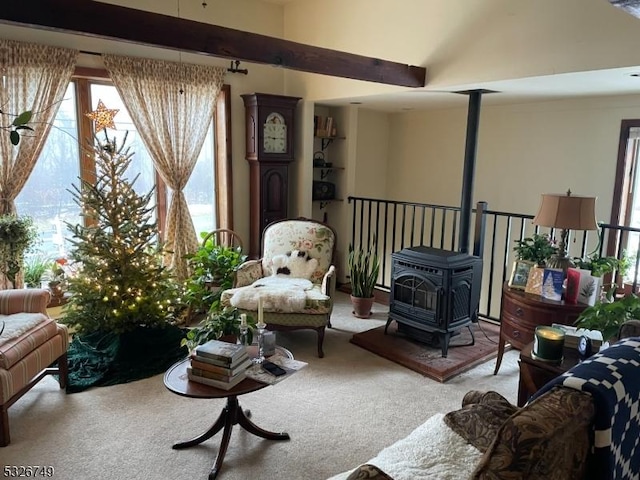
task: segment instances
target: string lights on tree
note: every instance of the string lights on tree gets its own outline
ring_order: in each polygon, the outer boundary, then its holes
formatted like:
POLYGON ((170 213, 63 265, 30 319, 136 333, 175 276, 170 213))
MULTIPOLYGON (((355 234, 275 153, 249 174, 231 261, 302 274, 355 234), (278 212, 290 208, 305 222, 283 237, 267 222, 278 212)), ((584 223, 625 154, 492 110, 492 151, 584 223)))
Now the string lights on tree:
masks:
POLYGON ((134 186, 137 176, 130 181, 125 176, 133 155, 125 146, 127 135, 119 145, 115 139, 110 139, 105 131, 103 141, 96 140, 94 149, 97 177, 94 184, 82 180, 81 186, 74 186, 72 192, 75 201, 84 210, 85 224, 67 225, 73 235, 70 255, 73 261, 82 266, 77 275, 69 279, 70 302, 65 315, 65 323, 72 324, 79 333, 106 332, 118 334, 133 330, 139 326, 158 327, 173 321, 173 301, 179 301, 179 286, 161 261, 163 252, 156 246, 157 226, 152 219, 153 209, 150 205, 154 190, 142 195, 135 193, 134 186))

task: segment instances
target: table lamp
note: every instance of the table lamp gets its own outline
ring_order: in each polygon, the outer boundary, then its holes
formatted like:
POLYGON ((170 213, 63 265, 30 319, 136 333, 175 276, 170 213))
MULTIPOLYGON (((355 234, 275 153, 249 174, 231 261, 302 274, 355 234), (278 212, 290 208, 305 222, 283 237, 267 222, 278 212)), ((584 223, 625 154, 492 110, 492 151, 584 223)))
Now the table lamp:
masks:
POLYGON ((558 245, 558 252, 545 262, 548 268, 560 268, 566 272, 567 268, 576 266, 567 255, 567 247, 569 239, 570 230, 598 230, 595 213, 595 197, 573 196, 570 190, 565 194, 542 194, 542 200, 538 211, 532 222, 535 225, 561 229, 560 239, 558 245))

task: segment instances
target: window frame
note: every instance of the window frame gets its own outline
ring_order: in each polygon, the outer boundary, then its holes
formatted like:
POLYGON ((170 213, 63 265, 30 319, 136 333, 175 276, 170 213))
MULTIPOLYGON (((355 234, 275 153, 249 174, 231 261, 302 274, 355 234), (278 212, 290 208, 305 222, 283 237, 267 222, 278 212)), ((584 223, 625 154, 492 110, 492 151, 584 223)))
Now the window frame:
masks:
MULTIPOLYGON (((233 210, 231 128, 231 95, 230 85, 224 83, 216 100, 216 108, 214 112, 214 170, 214 194, 216 214, 216 224, 213 228, 222 228, 233 229, 233 210)), ((78 140, 82 144, 93 143, 93 122, 84 114, 92 110, 90 84, 101 84, 114 85, 107 70, 103 69, 86 67, 76 67, 71 79, 76 85, 76 99, 78 126, 78 140)), ((159 238, 163 239, 166 228, 168 201, 168 187, 154 167, 156 185, 155 198, 159 238)), ((91 155, 82 155, 82 147, 79 160, 82 179, 93 184, 96 179, 96 170, 95 161, 91 155)))

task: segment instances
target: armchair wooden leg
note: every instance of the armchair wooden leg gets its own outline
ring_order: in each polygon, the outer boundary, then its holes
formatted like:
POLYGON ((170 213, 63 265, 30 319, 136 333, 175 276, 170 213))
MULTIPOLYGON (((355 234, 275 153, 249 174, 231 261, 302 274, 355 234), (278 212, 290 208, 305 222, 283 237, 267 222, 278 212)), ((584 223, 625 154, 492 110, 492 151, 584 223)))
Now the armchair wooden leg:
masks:
POLYGON ((323 347, 323 343, 325 331, 325 327, 319 327, 315 330, 317 330, 318 340, 318 355, 319 359, 324 357, 323 347))
POLYGON ((10 444, 10 440, 9 428, 8 409, 8 405, 4 404, 0 406, 0 447, 4 447, 10 444))

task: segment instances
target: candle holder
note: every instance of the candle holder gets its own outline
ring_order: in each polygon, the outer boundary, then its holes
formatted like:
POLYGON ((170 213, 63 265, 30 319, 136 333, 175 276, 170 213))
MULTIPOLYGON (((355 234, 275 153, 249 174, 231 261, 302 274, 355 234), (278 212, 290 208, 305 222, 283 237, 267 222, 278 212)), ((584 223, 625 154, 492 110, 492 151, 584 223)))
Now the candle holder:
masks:
POLYGON ((244 313, 240 315, 240 322, 239 331, 240 335, 239 335, 237 343, 242 344, 240 345, 248 346, 249 342, 248 339, 248 335, 249 327, 247 321, 247 317, 244 313))
POLYGON ((257 323, 256 325, 258 336, 258 357, 254 359, 254 363, 261 364, 265 361, 264 350, 264 334, 266 327, 266 323, 257 323))

